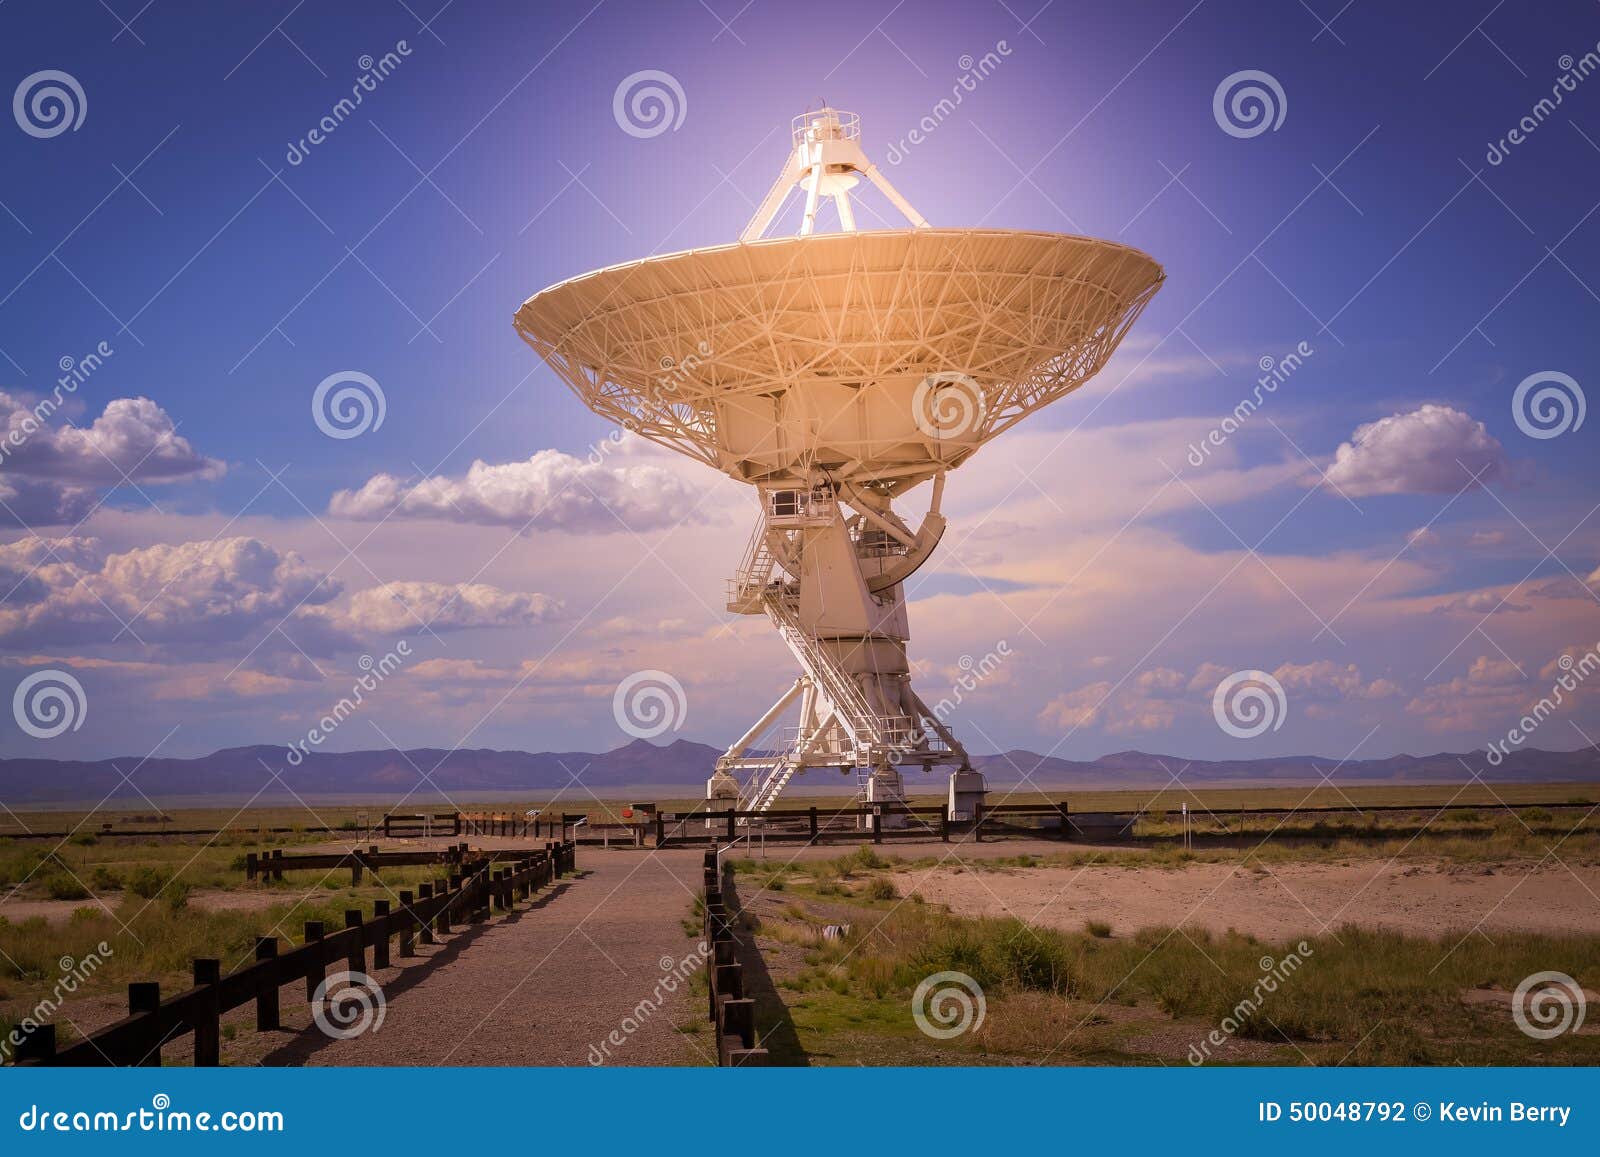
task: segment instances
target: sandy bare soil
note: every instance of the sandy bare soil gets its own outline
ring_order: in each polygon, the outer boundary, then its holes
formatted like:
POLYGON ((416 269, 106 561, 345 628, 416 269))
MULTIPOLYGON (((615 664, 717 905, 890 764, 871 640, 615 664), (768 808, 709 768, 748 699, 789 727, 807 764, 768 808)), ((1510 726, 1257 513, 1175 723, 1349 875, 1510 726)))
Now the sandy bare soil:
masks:
POLYGON ((1221 932, 1231 928, 1267 939, 1289 940, 1351 923, 1421 935, 1438 935, 1467 930, 1600 934, 1600 869, 1503 865, 1493 866, 1371 862, 1346 865, 1281 864, 1264 873, 1230 864, 1189 864, 1180 870, 1156 868, 1044 868, 995 871, 944 867, 894 873, 901 894, 915 893, 965 916, 1010 916, 1066 930, 1081 930, 1087 921, 1107 922, 1118 936, 1149 926, 1191 926, 1221 932))

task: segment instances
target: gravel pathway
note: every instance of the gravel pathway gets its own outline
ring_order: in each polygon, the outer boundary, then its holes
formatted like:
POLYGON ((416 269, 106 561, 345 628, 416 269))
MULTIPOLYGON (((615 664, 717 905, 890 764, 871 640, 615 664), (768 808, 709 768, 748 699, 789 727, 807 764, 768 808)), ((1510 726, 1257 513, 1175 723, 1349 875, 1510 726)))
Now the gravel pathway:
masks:
POLYGON ((714 1063, 712 1037, 705 1020, 703 993, 689 978, 696 946, 683 929, 699 884, 702 855, 699 851, 629 852, 581 848, 577 864, 585 872, 489 924, 464 929, 439 946, 419 946, 420 957, 374 975, 387 998, 382 1028, 350 1040, 329 1040, 316 1031, 302 1033, 261 1060, 268 1064, 363 1065, 688 1065, 714 1063), (679 1025, 695 1027, 695 1033, 678 1032, 679 1025))

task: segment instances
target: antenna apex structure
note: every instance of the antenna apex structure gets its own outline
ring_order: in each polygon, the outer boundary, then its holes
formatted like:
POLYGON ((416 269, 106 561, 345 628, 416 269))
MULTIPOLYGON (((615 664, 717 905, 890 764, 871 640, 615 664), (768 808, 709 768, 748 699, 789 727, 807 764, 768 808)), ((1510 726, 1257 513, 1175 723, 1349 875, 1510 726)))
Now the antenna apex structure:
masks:
POLYGON ((842 231, 853 232, 857 228, 849 194, 865 176, 915 228, 928 228, 928 222, 912 207, 865 154, 860 143, 860 119, 856 114, 825 106, 818 110, 801 114, 791 122, 791 151, 782 171, 741 235, 742 242, 761 239, 794 188, 804 189, 805 203, 799 235, 806 236, 814 232, 819 204, 823 198, 833 199, 842 231))

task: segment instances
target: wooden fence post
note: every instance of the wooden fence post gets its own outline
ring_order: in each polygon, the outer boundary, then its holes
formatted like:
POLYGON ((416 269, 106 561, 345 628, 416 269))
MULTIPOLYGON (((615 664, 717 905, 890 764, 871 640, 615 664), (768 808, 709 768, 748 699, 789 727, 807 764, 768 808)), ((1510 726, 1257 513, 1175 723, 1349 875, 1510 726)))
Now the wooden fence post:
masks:
POLYGON ((20 1041, 16 1045, 15 1057, 18 1062, 32 1061, 47 1064, 53 1059, 57 1050, 56 1027, 53 1023, 36 1024, 31 1031, 24 1032, 19 1030, 20 1041))
POLYGON ((877 845, 882 843, 882 804, 876 804, 872 806, 871 822, 872 842, 877 845))
POLYGON ((731 843, 736 840, 736 808, 730 807, 727 812, 727 823, 726 838, 731 843))
MULTIPOLYGON (((275 965, 261 970, 256 991, 257 1032, 277 1030, 280 1026, 279 981, 279 969, 275 965)), ((278 943, 275 937, 263 936, 256 939, 255 958, 257 962, 275 961, 278 954, 278 943)))
POLYGON ((403 917, 398 930, 398 954, 402 959, 414 956, 413 941, 415 917, 412 912, 414 899, 412 891, 404 890, 398 894, 403 917))
POLYGON ((941 805, 940 832, 942 841, 948 843, 950 838, 949 834, 950 810, 948 802, 941 805))
POLYGON ((218 988, 221 978, 221 961, 213 958, 197 958, 191 963, 195 988, 202 990, 203 995, 191 1003, 190 1024, 193 1036, 193 1067, 217 1067, 220 1063, 220 994, 218 988))
MULTIPOLYGON (((432 922, 428 919, 420 919, 420 942, 424 944, 432 944, 436 943, 432 928, 432 922)), ((418 898, 422 901, 428 901, 433 898, 434 892, 432 883, 425 882, 418 885, 418 898)))
MULTIPOLYGON (((128 1012, 130 1016, 145 1013, 153 1013, 158 1009, 161 1002, 159 982, 133 982, 128 985, 128 1012)), ((160 1067, 162 1038, 157 1038, 154 1043, 143 1056, 135 1058, 131 1063, 138 1067, 160 1067)))
POLYGON ((445 934, 451 931, 452 920, 449 906, 462 891, 462 876, 453 874, 449 878, 444 890, 447 895, 446 904, 441 907, 437 922, 437 931, 441 934, 445 934))
POLYGON ((390 964, 388 918, 390 911, 390 902, 385 899, 374 900, 373 920, 378 927, 373 947, 373 970, 388 968, 390 964))
POLYGON ((257 853, 251 852, 246 854, 246 876, 247 882, 254 882, 257 876, 258 858, 257 853))
MULTIPOLYGON (((366 956, 364 942, 361 934, 352 938, 347 952, 347 970, 353 973, 366 973, 366 956)), ((358 933, 362 931, 363 921, 361 910, 346 910, 344 914, 344 922, 346 930, 354 930, 358 933)))
POLYGON ((659 810, 655 814, 655 847, 660 848, 665 845, 665 824, 664 813, 659 810))
POLYGON ((350 853, 351 887, 357 887, 362 883, 363 864, 363 854, 358 850, 354 850, 350 853))
POLYGON ((305 983, 306 999, 309 1004, 314 1001, 318 990, 325 978, 326 958, 319 946, 325 935, 324 924, 320 921, 306 921, 304 927, 305 947, 314 947, 311 956, 312 963, 308 965, 305 983))
POLYGON ((809 828, 808 844, 815 844, 819 835, 818 809, 812 805, 808 810, 809 828))

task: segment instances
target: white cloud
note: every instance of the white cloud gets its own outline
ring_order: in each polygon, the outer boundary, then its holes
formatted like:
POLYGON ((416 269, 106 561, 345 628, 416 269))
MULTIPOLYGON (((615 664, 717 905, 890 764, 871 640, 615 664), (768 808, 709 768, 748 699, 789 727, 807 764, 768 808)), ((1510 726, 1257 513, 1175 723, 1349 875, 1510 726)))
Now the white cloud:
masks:
POLYGON ((341 586, 292 552, 281 553, 257 539, 241 538, 153 546, 108 554, 98 539, 78 537, 50 540, 35 537, 0 547, 0 572, 17 575, 22 584, 0 607, 0 645, 12 647, 111 643, 129 622, 139 639, 152 643, 194 643, 214 646, 237 640, 296 611, 332 600, 341 586))
POLYGON ((1449 406, 1426 404, 1415 410, 1358 426, 1350 441, 1340 446, 1326 476, 1330 483, 1346 494, 1355 496, 1410 493, 1454 493, 1477 475, 1481 484, 1504 477, 1509 466, 1502 445, 1489 434, 1483 423, 1449 406))
POLYGON ((225 472, 225 463, 198 454, 188 440, 177 434, 175 422, 159 405, 147 398, 123 398, 110 401, 102 414, 87 427, 68 425, 58 417, 53 423, 39 425, 32 406, 17 396, 0 391, 0 423, 6 469, 59 482, 116 486, 129 480, 141 483, 217 478, 225 472))
POLYGON ((509 592, 484 584, 450 584, 430 582, 397 582, 356 592, 342 621, 354 631, 386 634, 429 629, 435 631, 488 627, 512 628, 535 625, 553 616, 559 609, 559 602, 542 594, 509 592))
POLYGON ((393 518, 434 519, 481 525, 564 531, 583 534, 605 534, 624 530, 649 531, 685 522, 709 521, 698 505, 706 486, 695 486, 673 471, 648 461, 612 465, 578 458, 555 450, 542 450, 525 461, 494 465, 476 460, 464 477, 435 477, 416 482, 388 474, 375 475, 359 489, 338 491, 329 503, 331 515, 360 520, 393 518))

